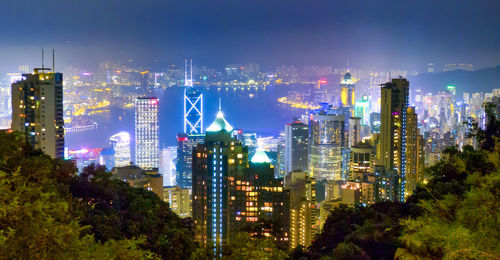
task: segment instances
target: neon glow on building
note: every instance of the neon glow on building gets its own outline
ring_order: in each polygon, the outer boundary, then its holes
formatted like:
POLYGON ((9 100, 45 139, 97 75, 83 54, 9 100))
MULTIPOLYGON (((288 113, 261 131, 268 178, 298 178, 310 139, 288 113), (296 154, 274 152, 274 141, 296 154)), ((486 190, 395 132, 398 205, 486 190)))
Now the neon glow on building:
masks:
POLYGON ((189 134, 198 134, 203 133, 203 94, 201 93, 193 87, 192 70, 192 61, 191 59, 189 67, 187 58, 185 61, 185 75, 184 108, 184 133, 189 134), (188 77, 188 67, 190 71, 188 79, 188 77))
POLYGON ((114 159, 115 163, 114 164, 115 167, 121 167, 125 166, 130 165, 131 160, 130 143, 130 136, 128 132, 120 132, 110 137, 110 143, 112 146, 115 152, 114 159))

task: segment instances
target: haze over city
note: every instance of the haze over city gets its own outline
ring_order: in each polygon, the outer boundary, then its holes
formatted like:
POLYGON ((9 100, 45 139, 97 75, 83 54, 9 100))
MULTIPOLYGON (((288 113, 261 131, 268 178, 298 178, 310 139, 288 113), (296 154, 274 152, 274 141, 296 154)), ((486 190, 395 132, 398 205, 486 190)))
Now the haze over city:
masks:
POLYGON ((99 0, 78 1, 58 0, 36 1, 3 1, 0 33, 0 259, 396 259, 499 259, 500 94, 500 1, 391 1, 275 1, 223 1, 99 0))
POLYGON ((500 57, 499 16, 500 2, 492 0, 470 1, 415 1, 411 2, 393 1, 296 1, 152 1, 67 1, 63 0, 33 1, 4 1, 5 14, 0 18, 0 54, 3 58, 0 64, 0 70, 5 71, 17 67, 16 60, 23 64, 34 65, 40 63, 39 52, 42 47, 57 49, 60 67, 78 64, 81 68, 94 69, 101 60, 115 60, 124 62, 131 58, 140 64, 158 68, 191 57, 196 59, 197 63, 218 68, 230 63, 256 63, 272 65, 323 65, 346 66, 348 56, 352 65, 366 68, 419 70, 428 62, 443 63, 472 63, 477 68, 496 66, 500 57))

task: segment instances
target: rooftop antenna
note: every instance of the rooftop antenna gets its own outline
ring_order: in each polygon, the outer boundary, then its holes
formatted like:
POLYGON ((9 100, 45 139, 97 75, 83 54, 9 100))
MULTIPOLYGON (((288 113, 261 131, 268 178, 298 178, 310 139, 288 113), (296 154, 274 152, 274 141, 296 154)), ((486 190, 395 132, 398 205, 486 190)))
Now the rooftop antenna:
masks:
POLYGON ((185 59, 185 79, 184 83, 187 87, 187 59, 185 59))
POLYGON ((350 62, 349 57, 348 55, 347 64, 347 70, 349 73, 350 69, 350 62))
POLYGON ((53 61, 52 68, 52 72, 55 73, 55 51, 53 48, 52 52, 53 56, 52 54, 52 63, 53 61))
POLYGON ((44 70, 44 50, 42 47, 42 70, 44 70))
POLYGON ((221 111, 221 99, 219 96, 219 111, 221 111))
POLYGON ((193 87, 191 86, 193 86, 192 73, 193 73, 192 68, 192 59, 190 59, 190 63, 189 67, 190 71, 190 78, 188 78, 188 74, 187 72, 188 66, 188 62, 186 58, 185 60, 185 86, 193 87))

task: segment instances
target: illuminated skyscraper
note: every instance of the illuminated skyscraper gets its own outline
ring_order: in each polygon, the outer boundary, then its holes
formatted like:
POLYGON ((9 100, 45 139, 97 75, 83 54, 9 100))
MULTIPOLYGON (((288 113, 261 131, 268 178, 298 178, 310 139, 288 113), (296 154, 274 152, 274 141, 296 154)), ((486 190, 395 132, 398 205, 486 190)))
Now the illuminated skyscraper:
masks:
MULTIPOLYGON (((193 218, 196 229, 196 238, 204 244, 214 248, 214 256, 221 256, 221 247, 229 242, 230 238, 243 227, 256 224, 260 218, 280 223, 286 212, 282 211, 287 207, 284 202, 283 181, 274 179, 274 170, 270 164, 270 160, 263 150, 258 149, 250 162, 248 156, 248 148, 235 138, 231 136, 233 129, 225 119, 220 110, 215 120, 206 130, 206 136, 203 144, 198 144, 193 153, 193 182, 192 186, 193 202, 193 218)), ((286 242, 288 230, 283 228, 275 237, 280 242, 286 242)), ((270 236, 273 231, 272 227, 259 230, 260 235, 270 236)))
POLYGON ((193 87, 192 70, 192 59, 189 65, 187 60, 185 60, 185 79, 184 102, 184 133, 189 134, 199 134, 203 133, 203 94, 201 93, 193 87), (188 77, 188 67, 190 72, 188 77))
POLYGON ((285 125, 285 153, 284 157, 285 165, 285 174, 295 170, 307 171, 308 167, 308 159, 309 137, 309 130, 308 126, 304 124, 299 121, 289 124, 285 125))
POLYGON ((318 213, 316 207, 316 193, 315 185, 316 187, 315 179, 309 176, 308 172, 294 171, 287 175, 286 180, 286 188, 289 189, 290 197, 290 245, 290 249, 294 249, 300 245, 308 248, 319 229, 317 222, 318 213))
POLYGON ((11 93, 12 99, 12 119, 11 126, 12 130, 20 131, 27 134, 29 143, 36 149, 40 149, 53 158, 64 159, 64 131, 63 108, 63 74, 51 72, 48 68, 35 68, 33 74, 23 74, 21 80, 12 84, 12 89, 11 93))
POLYGON ((258 147, 258 141, 257 134, 254 132, 244 132, 241 130, 239 130, 238 133, 238 140, 242 141, 243 145, 248 147, 249 153, 249 157, 252 157, 255 153, 258 147))
POLYGON ((344 180, 346 176, 342 176, 342 167, 343 159, 342 154, 346 144, 345 137, 345 118, 343 114, 339 114, 338 111, 328 109, 324 107, 324 108, 313 112, 310 116, 309 123, 309 173, 318 181, 323 179, 332 180, 344 180))
POLYGON ((158 119, 159 107, 159 102, 157 98, 151 97, 144 97, 135 99, 135 161, 136 165, 144 169, 159 168, 159 158, 160 154, 159 147, 159 123, 158 119))
POLYGON ((350 107, 351 109, 351 116, 353 116, 353 112, 355 103, 355 84, 352 78, 352 75, 348 72, 342 77, 340 85, 341 91, 341 105, 344 107, 350 107))
POLYGON ((349 130, 348 137, 349 135, 348 146, 349 148, 355 145, 361 141, 361 123, 360 125, 361 118, 357 117, 350 117, 349 120, 349 130))
POLYGON ((360 122, 362 126, 369 126, 370 124, 370 105, 368 96, 364 95, 363 94, 362 100, 355 103, 355 114, 354 112, 355 117, 359 117, 361 118, 361 122, 360 122))
POLYGON ((161 149, 160 163, 159 172, 163 177, 163 185, 166 186, 172 186, 176 185, 176 175, 177 177, 176 170, 177 150, 177 146, 170 146, 161 149))
POLYGON ((351 147, 349 174, 349 185, 344 187, 342 196, 344 197, 344 192, 346 188, 351 188, 355 187, 359 192, 359 197, 356 203, 361 203, 367 205, 375 203, 375 197, 376 177, 374 172, 375 160, 375 148, 368 143, 357 143, 355 146, 351 147))
POLYGON ((379 165, 383 165, 387 172, 394 170, 399 178, 397 181, 397 200, 405 201, 406 183, 406 173, 407 119, 407 115, 409 92, 409 82, 403 78, 397 78, 383 85, 381 91, 381 123, 380 150, 381 152, 379 165))
POLYGON ((423 172, 425 152, 422 150, 424 149, 423 136, 419 134, 419 131, 417 127, 417 122, 418 118, 413 107, 408 107, 407 112, 407 132, 406 159, 406 192, 405 196, 410 196, 415 189, 418 183, 421 183, 423 180, 423 172))
POLYGON ((176 174, 176 182, 180 187, 185 188, 191 188, 192 184, 192 158, 193 150, 198 144, 203 143, 205 138, 205 134, 187 134, 181 133, 177 135, 177 153, 176 174))
POLYGON ((353 180, 362 181, 364 180, 365 176, 373 174, 374 170, 375 160, 375 155, 376 153, 375 148, 368 143, 359 143, 352 147, 351 148, 350 160, 349 175, 349 179, 353 180))
POLYGON ((114 166, 117 167, 123 167, 129 165, 130 165, 131 161, 130 140, 130 136, 128 132, 121 132, 119 133, 114 135, 110 137, 110 143, 113 148, 114 152, 114 161, 115 159, 114 166))
POLYGON ((241 142, 234 139, 231 136, 233 129, 225 119, 221 111, 219 111, 216 118, 213 122, 206 130, 206 135, 204 144, 199 144, 193 152, 193 179, 192 183, 193 205, 193 219, 196 226, 196 237, 205 244, 213 246, 215 254, 219 256, 222 244, 226 243, 229 238, 229 227, 230 215, 234 213, 228 210, 230 203, 232 204, 228 195, 229 191, 228 186, 230 183, 234 184, 235 176, 242 175, 244 169, 248 163, 248 151, 243 146, 241 142))

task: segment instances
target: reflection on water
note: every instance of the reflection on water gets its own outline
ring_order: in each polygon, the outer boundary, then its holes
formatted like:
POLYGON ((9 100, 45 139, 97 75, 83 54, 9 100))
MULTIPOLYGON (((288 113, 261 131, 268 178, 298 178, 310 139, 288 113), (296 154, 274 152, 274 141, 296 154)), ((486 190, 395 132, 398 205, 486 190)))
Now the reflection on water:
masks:
MULTIPOLYGON (((257 88, 253 87, 247 88, 204 88, 200 88, 204 95, 204 127, 208 126, 215 117, 218 107, 218 101, 221 97, 223 111, 228 122, 235 128, 240 128, 247 131, 254 131, 262 135, 275 135, 284 130, 284 124, 291 122, 294 117, 298 116, 306 111, 287 108, 277 102, 278 98, 286 95, 290 88, 276 87, 257 88)), ((66 146, 70 149, 77 149, 85 147, 102 147, 107 145, 109 137, 121 131, 128 131, 133 138, 134 126, 134 109, 125 110, 112 106, 109 111, 91 116, 98 124, 98 129, 90 131, 66 134, 66 146)), ((158 90, 153 94, 160 99, 160 140, 162 145, 176 145, 176 134, 183 130, 183 96, 184 88, 169 88, 165 90, 158 90)))

